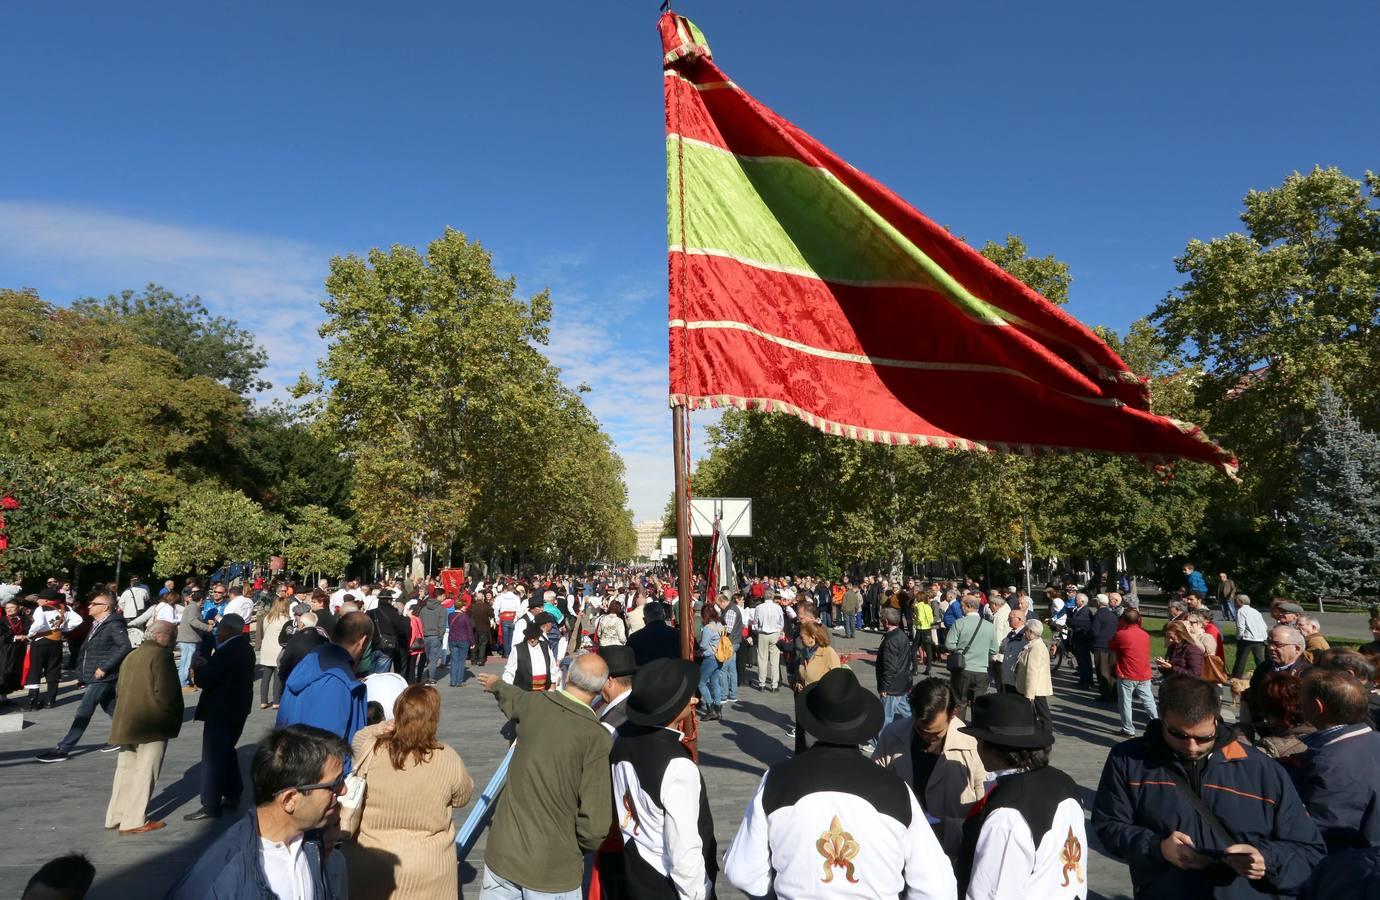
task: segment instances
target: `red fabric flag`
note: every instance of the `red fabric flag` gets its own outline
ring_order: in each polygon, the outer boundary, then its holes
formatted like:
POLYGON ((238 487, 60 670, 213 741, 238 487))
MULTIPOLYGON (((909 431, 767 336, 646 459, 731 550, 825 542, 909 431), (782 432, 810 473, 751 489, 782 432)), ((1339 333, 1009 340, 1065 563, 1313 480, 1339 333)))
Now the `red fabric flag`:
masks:
POLYGON ((1147 384, 1090 330, 743 91, 714 64, 704 35, 686 18, 668 12, 661 17, 668 161, 671 404, 693 408, 726 405, 794 414, 821 430, 855 439, 1030 454, 1084 449, 1133 454, 1153 463, 1185 458, 1207 462, 1234 476, 1237 461, 1192 425, 1149 412, 1147 384))

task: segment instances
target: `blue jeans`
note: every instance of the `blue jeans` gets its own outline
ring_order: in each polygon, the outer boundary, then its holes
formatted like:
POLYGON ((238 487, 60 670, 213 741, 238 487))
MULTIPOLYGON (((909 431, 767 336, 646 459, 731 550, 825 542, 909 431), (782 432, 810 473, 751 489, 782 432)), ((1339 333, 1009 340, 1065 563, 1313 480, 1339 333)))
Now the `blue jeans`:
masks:
POLYGON ((514 629, 513 621, 500 622, 501 641, 503 650, 503 656, 505 660, 510 656, 514 629))
POLYGON ((1131 681, 1122 679, 1117 682, 1117 689, 1119 697, 1119 707, 1122 731, 1129 733, 1134 731, 1132 712, 1132 701, 1133 695, 1139 697, 1147 712, 1150 719, 1158 718, 1158 711, 1149 680, 1141 681, 1131 681))
POLYGON ((1220 607, 1225 621, 1236 622, 1236 606, 1232 601, 1223 599, 1220 603, 1220 607))
POLYGON ((62 752, 70 752, 83 735, 98 706, 106 712, 108 716, 113 716, 116 699, 116 681, 92 682, 86 687, 69 731, 56 746, 62 752))
POLYGON ((722 703, 721 682, 721 670, 725 664, 719 662, 712 654, 701 660, 701 676, 699 686, 701 697, 701 702, 716 707, 722 703))
POLYGON ((470 643, 463 642, 452 642, 450 648, 450 664, 449 685, 458 686, 464 683, 468 676, 467 666, 470 643))
POLYGON ((178 665, 179 683, 187 686, 193 659, 200 646, 198 642, 177 642, 180 653, 178 665))
POLYGON ((555 892, 542 892, 522 887, 498 875, 486 866, 482 882, 479 900, 582 900, 582 890, 579 885, 567 891, 555 892))
POLYGON ((823 627, 828 628, 832 627, 832 610, 830 604, 826 603, 819 606, 820 623, 823 627))
POLYGON ((893 695, 884 693, 881 697, 884 709, 883 722, 883 729, 897 718, 903 718, 911 716, 912 712, 909 702, 908 694, 893 695))
POLYGON ((440 636, 424 636, 427 660, 428 681, 435 682, 438 667, 441 663, 442 645, 442 640, 440 636))
POLYGON ((740 649, 739 645, 734 647, 735 656, 722 664, 720 675, 720 702, 727 700, 736 700, 738 692, 738 676, 736 656, 740 649))
POLYGON ((392 671, 393 663, 392 657, 387 653, 381 650, 373 649, 370 665, 370 673, 375 674, 386 673, 392 671))

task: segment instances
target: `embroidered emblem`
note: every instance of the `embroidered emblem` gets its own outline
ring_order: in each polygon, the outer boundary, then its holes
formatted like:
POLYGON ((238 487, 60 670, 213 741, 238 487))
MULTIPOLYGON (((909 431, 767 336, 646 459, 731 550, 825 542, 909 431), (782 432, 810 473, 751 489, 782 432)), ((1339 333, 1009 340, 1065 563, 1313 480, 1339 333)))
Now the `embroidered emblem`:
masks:
POLYGON ((843 831, 843 826, 838 816, 834 816, 829 829, 825 832, 816 843, 817 851, 824 857, 822 881, 827 884, 833 880, 835 867, 843 869, 848 882, 855 884, 859 881, 854 876, 854 859, 860 851, 860 846, 850 833, 843 831))
POLYGON ((637 815, 629 789, 625 789, 622 801, 625 811, 625 815, 621 826, 622 830, 626 830, 631 822, 632 826, 631 832, 634 836, 640 834, 640 821, 637 815))
POLYGON ((1070 887, 1070 873, 1076 876, 1079 883, 1085 883, 1081 865, 1082 855, 1082 848, 1070 826, 1067 837, 1060 852, 1060 858, 1063 864, 1063 873, 1064 879, 1062 887, 1070 887))

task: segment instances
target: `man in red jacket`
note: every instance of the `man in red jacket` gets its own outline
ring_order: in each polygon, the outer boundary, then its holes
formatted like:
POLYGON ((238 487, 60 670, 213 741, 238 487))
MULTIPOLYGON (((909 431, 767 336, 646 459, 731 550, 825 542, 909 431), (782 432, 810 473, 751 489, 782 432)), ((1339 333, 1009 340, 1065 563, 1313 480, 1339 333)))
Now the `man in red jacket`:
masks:
POLYGON ((1131 737, 1135 736, 1132 714, 1132 695, 1139 697, 1151 720, 1158 718, 1156 702, 1151 690, 1150 637, 1141 625, 1141 617, 1139 609, 1127 609, 1122 617, 1120 627, 1108 644, 1108 649, 1114 656, 1122 734, 1131 737))

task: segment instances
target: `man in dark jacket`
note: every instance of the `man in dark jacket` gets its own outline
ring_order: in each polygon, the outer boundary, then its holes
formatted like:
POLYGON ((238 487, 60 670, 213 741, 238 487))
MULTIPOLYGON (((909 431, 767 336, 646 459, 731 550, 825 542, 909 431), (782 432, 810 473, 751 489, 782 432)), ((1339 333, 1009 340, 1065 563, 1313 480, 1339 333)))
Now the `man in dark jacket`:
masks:
MULTIPOLYGON (((116 683, 121 662, 131 650, 124 618, 118 611, 112 611, 113 597, 107 592, 100 592, 91 598, 88 605, 92 626, 82 644, 76 668, 79 680, 87 685, 70 729, 54 750, 39 754, 35 757, 39 762, 50 763, 64 761, 84 734, 98 706, 113 717, 116 700, 116 683)), ((109 745, 111 751, 119 748, 109 745)))
POLYGON ((400 673, 404 671, 403 659, 410 643, 410 626, 399 610, 393 598, 393 592, 386 590, 380 593, 378 606, 369 614, 374 621, 376 633, 376 647, 392 659, 391 671, 400 673))
POLYGON ((665 605, 660 603, 648 603, 644 615, 645 627, 628 637, 627 645, 633 650, 637 666, 644 666, 654 659, 661 658, 680 658, 680 637, 678 631, 667 623, 665 605))
POLYGON ((1086 593, 1078 592, 1075 597, 1075 604, 1068 614, 1068 622, 1070 630, 1070 641, 1077 668, 1077 682, 1080 687, 1092 687, 1093 617, 1095 610, 1089 606, 1089 599, 1086 593))
POLYGON ((474 642, 471 648, 471 658, 475 664, 482 665, 486 663, 493 646, 493 625, 494 617, 492 604, 487 597, 487 593, 481 592, 476 595, 470 606, 468 614, 473 628, 474 642))
POLYGON ((1120 621, 1117 612, 1111 608, 1109 595, 1097 594, 1097 609, 1092 618, 1092 650, 1094 657, 1098 696, 1103 702, 1112 702, 1115 698, 1116 682, 1114 670, 1114 657, 1109 648, 1109 643, 1116 634, 1120 621))
POLYGON ((1321 831, 1330 852, 1367 847, 1380 847, 1380 736, 1369 726, 1368 687, 1348 672, 1337 669, 1314 667, 1303 675, 1301 703, 1304 720, 1318 730, 1301 738, 1309 749, 1287 760, 1291 777, 1310 816, 1321 831))
POLYGON ((1092 822, 1107 853, 1128 863, 1137 900, 1211 897, 1226 900, 1297 894, 1326 850, 1323 839, 1282 767, 1262 753, 1237 741, 1234 730, 1221 724, 1217 685, 1189 676, 1172 676, 1164 682, 1158 703, 1163 717, 1151 723, 1143 737, 1128 740, 1113 748, 1105 764, 1094 804, 1092 822), (1220 824, 1210 824, 1194 805, 1209 809, 1220 824))
POLYGON ((328 637, 318 625, 316 615, 309 612, 298 617, 297 630, 283 643, 277 663, 277 674, 280 684, 285 684, 298 663, 315 648, 328 642, 328 637))
POLYGON ((216 634, 217 644, 211 657, 198 656, 194 662, 195 681, 202 688, 193 719, 203 722, 201 785, 201 808, 183 817, 188 821, 217 818, 222 814, 222 806, 237 807, 244 789, 235 750, 251 708, 256 658, 249 639, 243 635, 244 622, 238 615, 228 614, 219 621, 216 634))
POLYGON ((442 662, 442 645, 447 623, 447 612, 434 595, 426 598, 418 613, 422 624, 427 660, 428 684, 436 684, 437 670, 442 662))
POLYGON ((908 698, 912 687, 913 657, 910 640, 900 627, 901 617, 898 609, 882 609, 878 615, 885 630, 885 635, 876 656, 877 689, 883 704, 883 728, 897 718, 904 718, 911 715, 908 698))
POLYGON ((321 845, 307 833, 323 827, 335 807, 344 783, 344 766, 351 749, 337 736, 309 726, 297 725, 271 732, 260 742, 250 767, 255 809, 216 839, 168 892, 165 900, 203 900, 208 897, 259 898, 308 896, 318 900, 332 900, 333 894, 323 867, 321 845), (277 856, 274 867, 265 866, 264 858, 269 852, 277 856), (295 881, 305 868, 310 884, 295 881), (290 847, 300 840, 300 862, 290 847))

